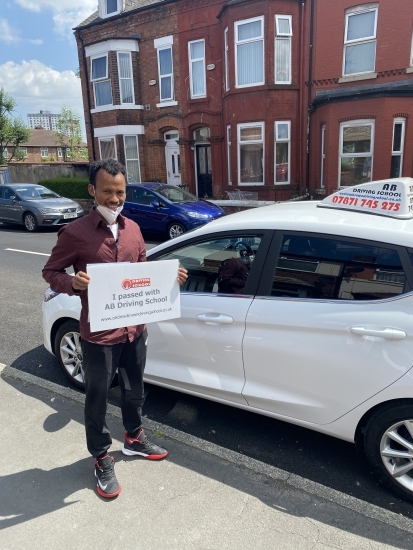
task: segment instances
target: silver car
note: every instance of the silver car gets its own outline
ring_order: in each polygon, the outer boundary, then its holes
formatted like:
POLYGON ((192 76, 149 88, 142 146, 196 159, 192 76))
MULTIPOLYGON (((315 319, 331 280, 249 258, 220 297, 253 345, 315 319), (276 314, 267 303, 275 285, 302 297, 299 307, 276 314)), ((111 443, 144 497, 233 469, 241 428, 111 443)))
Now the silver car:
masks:
POLYGON ((77 203, 70 199, 63 197, 41 185, 21 183, 19 184, 0 185, 0 222, 24 225, 27 231, 33 232, 37 230, 41 227, 60 226, 64 225, 75 219, 84 215, 82 207, 77 203))

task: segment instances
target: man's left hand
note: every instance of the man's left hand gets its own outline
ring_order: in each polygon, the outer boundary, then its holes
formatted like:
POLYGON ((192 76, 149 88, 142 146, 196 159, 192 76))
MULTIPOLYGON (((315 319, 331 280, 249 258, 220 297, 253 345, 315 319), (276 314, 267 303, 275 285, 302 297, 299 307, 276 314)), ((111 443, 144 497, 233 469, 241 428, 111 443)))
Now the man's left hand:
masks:
POLYGON ((180 285, 184 284, 188 277, 188 273, 186 269, 181 267, 179 267, 178 270, 177 280, 180 285))

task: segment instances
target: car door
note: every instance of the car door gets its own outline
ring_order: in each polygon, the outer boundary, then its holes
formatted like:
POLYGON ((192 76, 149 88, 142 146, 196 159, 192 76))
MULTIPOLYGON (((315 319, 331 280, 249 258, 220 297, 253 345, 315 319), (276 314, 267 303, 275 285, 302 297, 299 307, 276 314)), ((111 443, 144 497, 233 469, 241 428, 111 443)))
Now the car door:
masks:
POLYGON ((186 242, 175 245, 155 256, 151 261, 177 259, 188 271, 188 279, 181 289, 181 318, 149 325, 149 344, 145 377, 158 383, 215 398, 247 405, 241 393, 245 380, 242 351, 242 344, 247 313, 252 301, 270 237, 262 233, 238 233, 234 232, 195 239, 189 237, 186 242), (241 264, 228 277, 233 279, 233 288, 220 289, 222 265, 227 261, 241 264))
POLYGON ((164 220, 167 215, 166 210, 162 205, 158 208, 153 206, 152 202, 156 201, 159 202, 158 198, 155 194, 143 187, 127 187, 127 197, 123 211, 124 215, 128 217, 137 223, 143 231, 164 232, 166 229, 164 220))
POLYGON ((16 194, 15 190, 7 186, 3 186, 0 190, 0 219, 5 221, 14 222, 21 222, 21 208, 18 203, 13 201, 16 194))
POLYGON ((332 422, 403 376, 413 366, 413 293, 409 292, 411 288, 411 264, 407 253, 404 249, 356 239, 290 233, 278 236, 269 257, 278 258, 276 265, 268 266, 257 296, 248 311, 243 350, 246 378, 243 396, 252 407, 315 424, 326 424, 332 422))

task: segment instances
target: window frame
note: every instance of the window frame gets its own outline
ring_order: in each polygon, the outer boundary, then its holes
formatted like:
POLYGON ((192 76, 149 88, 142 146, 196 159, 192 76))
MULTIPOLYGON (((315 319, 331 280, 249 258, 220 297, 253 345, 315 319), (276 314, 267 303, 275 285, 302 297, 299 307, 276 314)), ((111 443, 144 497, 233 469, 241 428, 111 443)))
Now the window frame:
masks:
POLYGON ((291 120, 286 120, 284 121, 275 121, 274 124, 274 181, 274 185, 289 185, 291 182, 291 120), (287 181, 281 182, 277 182, 277 173, 276 166, 277 168, 276 147, 277 143, 288 143, 288 159, 287 163, 288 169, 288 176, 287 181), (288 128, 288 139, 277 139, 278 132, 277 128, 279 124, 287 124, 288 128))
POLYGON ((338 187, 349 187, 347 186, 341 186, 341 158, 344 157, 344 158, 357 157, 371 156, 371 181, 373 181, 374 152, 375 128, 375 119, 357 119, 340 123, 339 130, 339 145, 338 168, 338 187), (343 129, 346 127, 355 127, 358 126, 371 126, 370 152, 366 154, 368 152, 354 153, 342 153, 343 145, 343 129))
POLYGON ((409 67, 413 67, 413 31, 412 33, 411 45, 410 60, 409 67))
POLYGON ((288 85, 292 84, 292 38, 293 34, 292 29, 292 15, 284 15, 276 14, 275 17, 275 26, 274 49, 274 80, 275 84, 281 84, 288 85), (289 41, 289 58, 288 62, 289 68, 289 78, 286 80, 277 80, 277 40, 289 41), (278 23, 279 19, 288 19, 289 21, 290 29, 289 33, 280 33, 278 30, 278 23))
POLYGON ((264 15, 247 19, 239 20, 234 22, 234 27, 235 59, 235 88, 244 88, 258 86, 265 84, 265 44, 264 21, 264 15), (238 45, 246 44, 247 43, 257 42, 262 41, 263 76, 263 80, 261 82, 257 82, 248 84, 240 84, 238 76, 238 45), (248 39, 240 41, 238 39, 238 27, 242 25, 255 22, 256 20, 261 22, 261 37, 255 37, 252 39, 248 39))
POLYGON ((224 31, 224 57, 225 69, 225 91, 227 91, 230 89, 229 82, 229 41, 228 26, 224 31))
POLYGON ((48 158, 49 156, 48 148, 46 147, 41 147, 40 150, 40 155, 42 159, 44 158, 48 158), (46 154, 43 153, 46 152, 46 154))
POLYGON ((123 8, 123 0, 116 0, 117 2, 117 10, 113 12, 108 13, 107 6, 108 6, 107 1, 108 0, 99 0, 99 16, 102 18, 106 18, 115 16, 122 12, 123 8))
POLYGON ((109 57, 108 52, 103 52, 105 53, 101 53, 91 56, 90 57, 90 80, 93 85, 94 98, 95 108, 104 110, 105 108, 113 105, 113 101, 112 84, 111 79, 109 73, 109 57), (108 81, 110 82, 111 103, 100 105, 97 104, 96 85, 108 81), (96 79, 93 79, 93 61, 104 57, 106 58, 106 73, 105 77, 100 78, 96 79))
POLYGON ((124 134, 123 137, 123 142, 125 158, 126 177, 127 183, 141 183, 142 181, 140 162, 139 147, 139 135, 137 134, 124 134), (137 158, 133 159, 131 158, 127 159, 126 156, 126 143, 125 138, 127 138, 128 137, 132 137, 136 138, 137 158), (139 182, 129 182, 128 177, 128 161, 136 161, 138 162, 139 174, 139 182))
POLYGON ((232 185, 232 179, 231 160, 232 142, 231 125, 227 125, 226 129, 227 149, 227 165, 228 185, 232 185))
POLYGON ((397 156, 401 157, 400 164, 400 174, 397 176, 393 176, 390 173, 390 178, 398 178, 402 177, 403 169, 404 152, 405 146, 405 136, 406 122, 406 118, 402 117, 395 117, 393 121, 392 144, 392 148, 391 157, 397 156), (401 146, 400 151, 394 150, 394 144, 395 130, 396 124, 402 124, 401 141, 401 146))
POLYGON ((133 72, 132 53, 131 51, 124 50, 120 50, 116 52, 117 54, 117 65, 118 73, 119 91, 120 105, 135 105, 135 96, 133 72), (120 69, 119 54, 128 54, 129 60, 130 78, 122 78, 121 76, 120 69), (124 102, 122 99, 122 80, 130 80, 131 82, 132 98, 132 102, 124 102))
POLYGON ((206 78, 206 54, 205 39, 203 38, 194 40, 188 41, 188 58, 189 66, 190 88, 190 95, 191 99, 202 98, 207 97, 206 78), (203 65, 203 82, 204 92, 201 94, 194 94, 193 89, 194 80, 193 79, 193 71, 192 67, 195 62, 199 62, 202 61, 203 65), (197 42, 202 42, 204 47, 204 54, 202 58, 197 58, 191 59, 191 44, 199 43, 197 42))
POLYGON ((320 188, 324 189, 325 187, 325 160, 326 156, 325 151, 325 144, 326 128, 326 124, 322 124, 321 129, 321 163, 320 184, 320 188))
POLYGON ((264 120, 259 122, 243 123, 237 123, 237 160, 238 182, 238 186, 264 185, 265 179, 265 124, 264 120), (262 167, 263 175, 262 182, 241 182, 241 145, 257 144, 258 143, 262 143, 262 148, 263 152, 262 159, 262 167), (240 137, 241 135, 241 129, 251 127, 256 127, 260 125, 262 132, 262 138, 260 141, 256 140, 245 141, 241 141, 240 137))
POLYGON ((367 7, 360 6, 359 8, 351 8, 346 12, 345 17, 344 42, 343 47, 343 58, 342 73, 343 77, 347 77, 375 73, 377 48, 377 35, 378 13, 378 5, 375 6, 367 7), (357 45, 366 43, 375 42, 374 62, 372 70, 353 73, 345 73, 346 59, 346 50, 347 46, 357 45), (364 13, 372 12, 374 10, 375 14, 374 35, 357 39, 349 40, 347 38, 349 18, 352 16, 360 15, 364 13))
POLYGON ((113 140, 114 142, 115 157, 107 157, 110 158, 115 158, 117 161, 118 157, 118 153, 117 148, 116 137, 114 134, 113 136, 109 136, 101 137, 98 138, 99 146, 99 150, 100 160, 104 160, 102 156, 101 142, 104 141, 113 140))
POLYGON ((157 52, 158 73, 159 85, 159 95, 160 103, 168 102, 170 101, 174 101, 175 97, 174 90, 174 74, 173 53, 172 44, 166 44, 156 48, 157 52), (162 50, 166 50, 169 49, 171 53, 171 64, 172 72, 164 75, 160 75, 160 61, 159 52, 162 50), (161 78, 168 78, 171 77, 171 97, 166 98, 162 98, 162 93, 161 78))
POLYGON ((57 157, 59 158, 63 158, 63 149, 60 147, 58 147, 57 150, 57 157))

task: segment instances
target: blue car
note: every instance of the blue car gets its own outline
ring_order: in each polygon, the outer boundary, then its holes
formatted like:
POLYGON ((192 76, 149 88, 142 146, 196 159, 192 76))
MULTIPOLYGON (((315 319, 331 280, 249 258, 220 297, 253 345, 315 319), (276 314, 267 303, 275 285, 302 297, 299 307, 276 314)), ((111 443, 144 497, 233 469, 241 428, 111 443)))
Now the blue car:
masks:
POLYGON ((187 231, 194 229, 226 214, 223 209, 207 201, 198 198, 179 187, 158 183, 127 184, 126 199, 122 214, 138 223, 142 231, 162 233, 166 235, 171 239, 181 235, 187 231))

